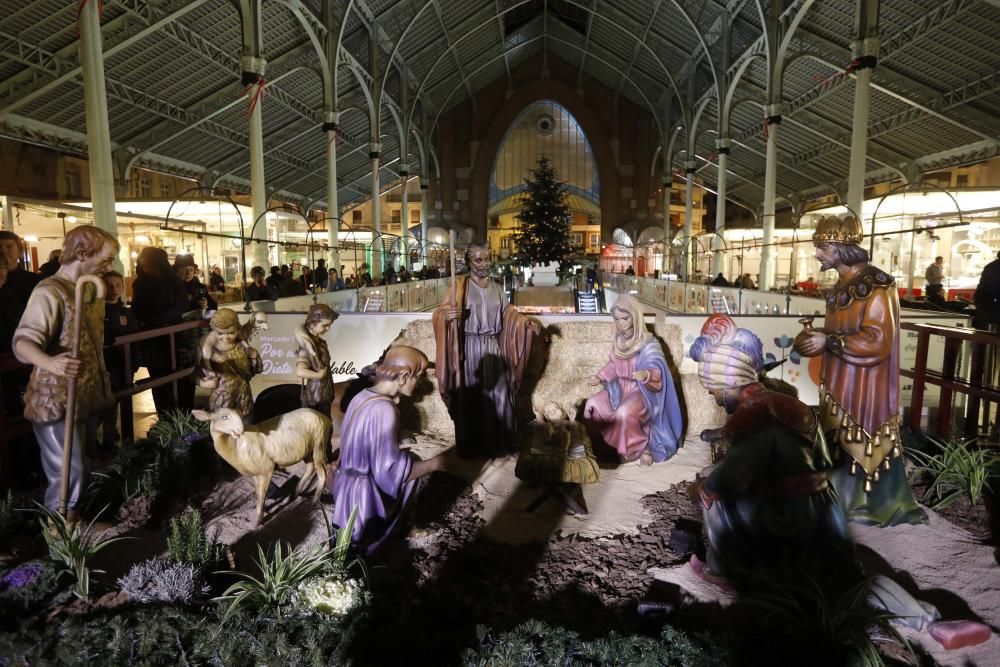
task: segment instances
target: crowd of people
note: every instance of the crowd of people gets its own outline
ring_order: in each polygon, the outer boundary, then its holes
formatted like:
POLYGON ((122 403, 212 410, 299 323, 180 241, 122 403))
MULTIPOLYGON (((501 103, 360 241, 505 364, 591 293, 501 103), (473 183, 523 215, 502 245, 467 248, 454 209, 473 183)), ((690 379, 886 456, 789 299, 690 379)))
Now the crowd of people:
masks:
MULTIPOLYGON (((126 281, 120 272, 112 270, 103 272, 105 291, 103 342, 105 363, 110 377, 111 391, 117 391, 130 382, 122 348, 113 346, 117 337, 143 329, 155 329, 202 317, 204 313, 218 307, 216 300, 226 290, 220 267, 213 268, 207 287, 201 280, 199 268, 190 255, 178 254, 171 263, 164 249, 147 246, 138 255, 130 303, 125 303, 126 281)), ((5 230, 0 232, 0 352, 11 352, 15 332, 22 321, 32 293, 41 281, 56 274, 62 264, 59 251, 53 251, 37 273, 28 270, 23 260, 24 244, 16 233, 5 230)), ((154 338, 133 346, 133 374, 139 365, 147 367, 151 378, 162 376, 193 362, 198 331, 194 329, 188 336, 177 336, 172 357, 169 337, 154 338)), ((194 385, 180 382, 176 394, 170 384, 152 389, 154 401, 158 412, 178 408, 192 408, 194 385)), ((14 372, 3 375, 4 410, 9 414, 19 414, 23 409, 22 395, 27 382, 27 372, 14 372)), ((117 440, 117 409, 101 415, 98 426, 102 444, 107 447, 117 440)))
MULTIPOLYGON (((938 255, 924 272, 925 283, 922 295, 918 289, 915 296, 900 292, 902 306, 907 308, 956 313, 973 316, 973 327, 984 329, 1000 322, 1000 252, 997 259, 987 264, 983 271, 975 292, 974 301, 970 301, 957 294, 953 299, 944 286, 946 276, 944 258, 938 255)), ((699 271, 693 275, 693 282, 705 282, 714 287, 731 287, 745 289, 758 289, 757 284, 749 273, 739 274, 729 281, 721 271, 709 280, 704 279, 699 271)), ((828 291, 811 275, 804 280, 796 281, 789 291, 798 295, 821 297, 828 291)), ((628 265, 623 274, 629 276, 636 275, 633 265, 628 265)))
POLYGON ((345 265, 341 265, 340 270, 326 267, 326 261, 321 259, 317 263, 315 270, 305 265, 299 267, 299 275, 295 277, 295 267, 284 264, 279 266, 271 266, 267 276, 264 267, 257 265, 250 270, 250 281, 246 286, 246 301, 269 300, 302 295, 408 282, 442 277, 448 273, 436 267, 424 267, 412 274, 404 265, 400 266, 398 272, 392 264, 387 264, 381 276, 376 280, 373 276, 367 263, 361 264, 356 273, 347 274, 345 265))
POLYGON ((745 289, 757 289, 756 283, 748 272, 741 275, 734 277, 731 281, 726 279, 723 273, 719 272, 709 283, 711 286, 722 287, 735 287, 745 289))

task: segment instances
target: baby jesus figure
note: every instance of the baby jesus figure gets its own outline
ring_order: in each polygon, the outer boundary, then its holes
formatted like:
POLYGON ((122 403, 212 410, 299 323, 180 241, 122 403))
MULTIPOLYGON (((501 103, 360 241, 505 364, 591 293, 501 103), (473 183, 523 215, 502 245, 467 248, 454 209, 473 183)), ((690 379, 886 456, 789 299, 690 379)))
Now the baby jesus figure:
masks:
POLYGON ((586 427, 580 423, 569 419, 561 406, 554 402, 546 402, 541 409, 543 420, 530 422, 526 427, 526 433, 515 471, 517 477, 526 481, 585 484, 597 482, 598 478, 598 468, 586 427))

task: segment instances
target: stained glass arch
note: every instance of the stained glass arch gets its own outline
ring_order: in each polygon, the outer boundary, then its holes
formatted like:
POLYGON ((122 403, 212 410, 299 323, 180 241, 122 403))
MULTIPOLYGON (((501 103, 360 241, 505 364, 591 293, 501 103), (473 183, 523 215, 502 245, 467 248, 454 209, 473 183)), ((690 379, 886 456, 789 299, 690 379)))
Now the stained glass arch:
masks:
POLYGON ((489 187, 489 216, 493 217, 517 212, 519 195, 525 191, 524 179, 528 178, 538 159, 544 155, 551 160, 559 177, 566 185, 570 207, 575 213, 582 214, 596 223, 600 218, 600 180, 591 145, 579 123, 569 110, 552 100, 540 100, 527 106, 512 123, 497 153, 491 173, 489 187))

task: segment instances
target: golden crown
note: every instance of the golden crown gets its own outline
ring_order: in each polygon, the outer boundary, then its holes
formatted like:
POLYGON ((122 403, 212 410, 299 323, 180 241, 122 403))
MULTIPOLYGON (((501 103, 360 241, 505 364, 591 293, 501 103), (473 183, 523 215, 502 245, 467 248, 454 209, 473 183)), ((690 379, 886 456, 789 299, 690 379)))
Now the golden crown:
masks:
POLYGON ((814 243, 824 242, 829 243, 859 244, 862 240, 863 234, 860 222, 853 216, 846 216, 842 218, 835 216, 826 216, 819 220, 812 238, 814 243))

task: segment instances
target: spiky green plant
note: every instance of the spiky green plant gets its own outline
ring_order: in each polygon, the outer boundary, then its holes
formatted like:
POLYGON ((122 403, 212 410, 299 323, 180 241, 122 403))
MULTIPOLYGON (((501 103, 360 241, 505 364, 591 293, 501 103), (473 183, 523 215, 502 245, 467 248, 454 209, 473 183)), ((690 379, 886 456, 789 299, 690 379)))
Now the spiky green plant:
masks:
POLYGON ((274 610, 277 616, 281 617, 281 607, 288 602, 292 592, 301 582, 326 570, 330 565, 330 549, 325 545, 319 545, 307 550, 293 550, 289 544, 287 553, 280 542, 275 547, 273 559, 268 559, 262 546, 258 545, 258 556, 257 563, 261 572, 260 578, 242 573, 229 571, 243 579, 231 585, 216 601, 222 603, 228 602, 229 606, 223 618, 223 623, 241 608, 250 608, 274 610))
POLYGON ((803 660, 807 658, 814 664, 852 664, 867 667, 883 667, 884 661, 878 650, 878 641, 897 641, 913 654, 909 643, 891 623, 898 616, 878 610, 869 603, 868 597, 871 581, 864 580, 853 586, 832 600, 815 581, 807 577, 804 583, 778 582, 762 578, 758 579, 754 591, 742 597, 742 602, 762 612, 760 619, 765 628, 783 628, 783 635, 794 643, 784 647, 803 660))
POLYGON ((206 437, 209 432, 208 424, 197 420, 189 411, 177 410, 172 410, 167 412, 158 419, 149 430, 148 436, 156 440, 164 447, 176 449, 190 445, 192 441, 206 437))
POLYGON ((199 510, 192 508, 177 517, 172 518, 170 522, 170 534, 167 539, 168 552, 171 558, 179 562, 191 563, 198 569, 203 571, 223 561, 225 557, 223 545, 213 542, 207 535, 204 528, 202 516, 199 510))
POLYGON ((296 588, 303 582, 320 574, 343 571, 350 544, 350 539, 357 513, 357 506, 352 511, 346 526, 338 530, 334 547, 330 547, 328 542, 303 551, 293 550, 289 544, 287 554, 280 543, 276 545, 273 559, 268 560, 263 548, 259 544, 257 563, 261 572, 260 578, 234 571, 227 572, 243 579, 233 584, 215 601, 222 603, 229 602, 229 606, 223 618, 223 623, 242 608, 273 609, 280 618, 282 606, 288 603, 296 588))
MULTIPOLYGON (((350 549, 350 542, 358 511, 357 503, 349 516, 346 526, 339 528, 336 533, 331 558, 336 565, 341 567, 345 567, 347 555, 350 549)), ((329 525, 327 530, 330 531, 329 525)), ((360 560, 355 562, 361 563, 360 560)))
POLYGON ((1000 460, 1000 456, 975 446, 975 440, 965 441, 953 438, 944 441, 930 437, 926 437, 934 451, 929 453, 908 447, 908 454, 917 464, 917 471, 928 475, 931 483, 925 498, 931 508, 936 510, 945 508, 963 495, 967 496, 973 505, 977 502, 985 489, 991 490, 990 479, 997 476, 992 467, 1000 460))
POLYGON ((90 513, 99 508, 108 507, 113 513, 123 504, 140 495, 155 496, 160 493, 164 484, 165 468, 168 462, 167 456, 162 450, 148 445, 144 447, 141 443, 123 445, 109 465, 93 473, 84 497, 85 509, 90 513))
POLYGON ((64 572, 70 575, 74 581, 72 591, 79 599, 88 600, 90 592, 90 573, 103 573, 102 570, 90 569, 87 564, 94 555, 111 544, 133 538, 124 537, 106 538, 94 530, 94 520, 85 526, 81 523, 69 523, 63 515, 36 503, 40 515, 39 520, 51 559, 62 566, 64 572))

